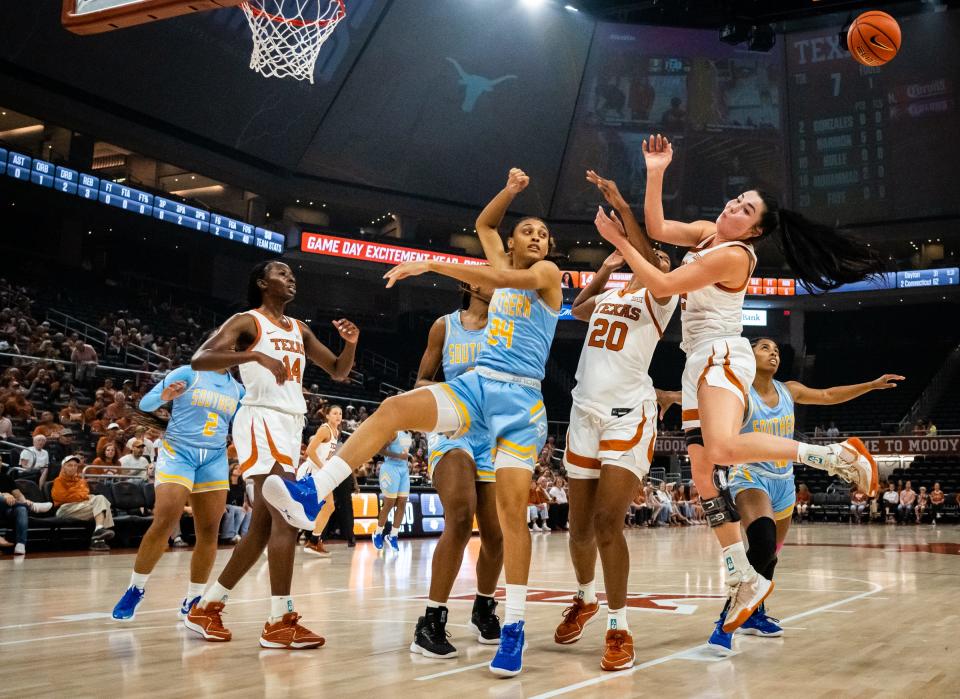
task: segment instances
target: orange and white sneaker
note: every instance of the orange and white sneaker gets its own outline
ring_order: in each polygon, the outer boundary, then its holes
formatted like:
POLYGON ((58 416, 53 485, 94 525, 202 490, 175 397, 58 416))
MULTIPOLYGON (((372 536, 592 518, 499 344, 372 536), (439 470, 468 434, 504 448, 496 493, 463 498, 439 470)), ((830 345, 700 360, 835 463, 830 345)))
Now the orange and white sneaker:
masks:
POLYGON ((728 587, 729 607, 722 628, 724 633, 732 633, 747 621, 768 596, 772 593, 774 586, 773 582, 754 572, 753 576, 748 579, 742 579, 728 587))
POLYGON ((199 601, 191 607, 184 621, 185 627, 201 635, 205 640, 213 642, 223 642, 232 640, 232 633, 223 626, 221 615, 225 604, 221 602, 210 602, 204 608, 199 601))
POLYGON ((581 598, 574 596, 572 605, 564 610, 564 619, 556 628, 554 639, 557 644, 572 644, 580 639, 587 624, 599 611, 599 600, 586 604, 581 598))
POLYGON ((298 622, 302 617, 295 612, 288 612, 277 622, 272 624, 267 621, 260 639, 260 647, 274 649, 312 649, 324 645, 325 639, 302 626, 298 622))
POLYGON ((856 484, 870 499, 877 496, 879 485, 879 478, 878 467, 875 460, 859 438, 851 437, 843 442, 829 445, 832 458, 828 460, 828 472, 856 484))
POLYGON ((610 629, 606 632, 605 643, 605 650, 601 662, 601 668, 606 671, 617 671, 633 667, 635 658, 632 635, 627 630, 619 629, 610 629))
POLYGON ((304 548, 304 552, 321 557, 330 557, 331 553, 325 548, 322 541, 319 541, 315 543, 308 541, 304 548))

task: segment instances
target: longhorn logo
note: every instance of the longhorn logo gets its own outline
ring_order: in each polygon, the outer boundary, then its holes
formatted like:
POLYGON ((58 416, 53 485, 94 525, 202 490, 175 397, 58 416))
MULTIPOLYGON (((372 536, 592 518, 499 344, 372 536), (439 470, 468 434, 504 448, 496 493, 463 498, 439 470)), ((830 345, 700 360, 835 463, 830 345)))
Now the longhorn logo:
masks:
POLYGON ((480 96, 485 93, 493 91, 494 87, 508 80, 516 79, 517 75, 506 75, 493 79, 477 75, 473 75, 466 72, 454 58, 445 58, 455 67, 460 77, 459 84, 465 87, 464 99, 461 108, 463 112, 468 113, 472 112, 480 96))

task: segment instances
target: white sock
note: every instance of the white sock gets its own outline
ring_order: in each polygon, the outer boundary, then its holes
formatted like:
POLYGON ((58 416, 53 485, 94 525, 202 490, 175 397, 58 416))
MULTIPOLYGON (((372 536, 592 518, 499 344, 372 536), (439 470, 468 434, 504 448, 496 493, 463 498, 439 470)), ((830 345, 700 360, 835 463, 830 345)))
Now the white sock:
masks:
POLYGON ((204 591, 205 585, 204 583, 199 583, 189 582, 186 595, 186 599, 189 601, 198 596, 202 596, 204 591))
POLYGON ((595 590, 595 580, 591 580, 589 583, 578 584, 578 588, 577 597, 586 603, 591 604, 597 602, 597 598, 595 590))
POLYGON ((275 623, 281 619, 286 614, 293 611, 294 607, 292 597, 283 595, 279 596, 271 596, 271 610, 270 623, 275 623))
POLYGON ((142 590, 144 589, 149 578, 151 574, 140 574, 133 572, 131 576, 130 583, 130 587, 136 587, 142 590))
POLYGON ((506 613, 504 621, 505 624, 515 623, 524 619, 527 590, 527 585, 516 585, 506 584, 506 613))
POLYGON ((726 577, 726 581, 728 585, 734 584, 742 579, 751 579, 757 574, 747 559, 745 548, 742 542, 738 542, 722 549, 722 558, 726 577))
POLYGON ((378 525, 375 531, 375 535, 380 535, 384 532, 384 527, 378 525))
POLYGON ((352 467, 341 458, 337 456, 332 456, 323 467, 314 473, 312 477, 314 481, 317 494, 318 502, 327 498, 334 488, 349 477, 353 471, 352 467))
POLYGON ((427 608, 438 608, 444 605, 442 602, 437 602, 433 600, 428 599, 427 604, 427 608))
POLYGON ((815 445, 799 442, 796 461, 805 465, 822 470, 826 470, 827 465, 830 454, 829 447, 824 445, 815 445))
POLYGON ((95 527, 94 532, 98 531, 104 528, 102 525, 98 524, 96 524, 95 527))
POLYGON ((617 610, 608 609, 607 624, 608 630, 621 630, 628 631, 629 629, 627 621, 626 606, 617 610))
POLYGON ((205 606, 212 602, 219 602, 226 603, 231 590, 222 586, 219 582, 215 582, 207 588, 203 594, 200 602, 200 606, 205 606))
POLYGON ((478 590, 477 591, 476 595, 477 597, 494 598, 495 596, 495 592, 487 594, 488 593, 483 593, 478 590))

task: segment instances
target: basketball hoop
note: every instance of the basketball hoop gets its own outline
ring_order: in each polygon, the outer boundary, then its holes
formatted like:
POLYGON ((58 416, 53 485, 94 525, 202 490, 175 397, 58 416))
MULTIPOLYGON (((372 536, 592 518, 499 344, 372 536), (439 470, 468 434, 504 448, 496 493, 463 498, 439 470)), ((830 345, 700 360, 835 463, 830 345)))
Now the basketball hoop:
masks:
POLYGON ((314 82, 314 68, 322 46, 341 20, 347 15, 343 0, 248 0, 241 5, 253 33, 253 50, 249 68, 267 77, 283 78, 287 77, 314 82))

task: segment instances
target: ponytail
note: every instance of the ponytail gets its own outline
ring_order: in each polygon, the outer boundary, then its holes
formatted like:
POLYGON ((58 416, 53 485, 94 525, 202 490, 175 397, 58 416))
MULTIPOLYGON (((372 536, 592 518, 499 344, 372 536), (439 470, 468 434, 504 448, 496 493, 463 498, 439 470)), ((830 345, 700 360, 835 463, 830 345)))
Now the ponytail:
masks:
POLYGON ((758 191, 766 209, 758 225, 761 231, 760 239, 772 233, 779 233, 777 241, 791 270, 812 292, 829 291, 842 285, 859 281, 878 275, 886 270, 886 264, 879 253, 858 239, 840 234, 836 229, 813 221, 796 212, 779 208, 776 199, 767 193, 758 191))

